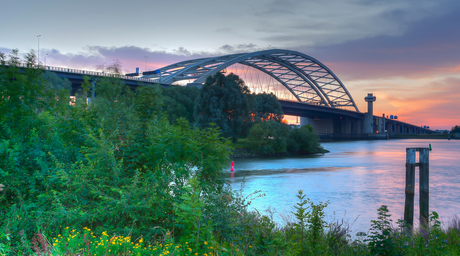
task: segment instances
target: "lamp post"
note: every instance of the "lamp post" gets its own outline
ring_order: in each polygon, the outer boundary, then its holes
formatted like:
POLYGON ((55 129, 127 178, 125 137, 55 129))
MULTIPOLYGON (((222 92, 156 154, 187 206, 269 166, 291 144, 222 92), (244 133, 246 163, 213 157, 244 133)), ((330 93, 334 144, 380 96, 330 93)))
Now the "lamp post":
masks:
POLYGON ((46 62, 48 54, 48 52, 45 56, 45 68, 47 64, 46 63, 48 62, 46 62))
POLYGON ((146 69, 146 60, 148 57, 149 56, 144 56, 145 63, 144 72, 148 71, 146 69))
POLYGON ((39 45, 39 39, 41 36, 42 35, 37 35, 38 45, 38 53, 37 62, 37 66, 39 66, 39 50, 40 52, 39 48, 40 50, 39 45))

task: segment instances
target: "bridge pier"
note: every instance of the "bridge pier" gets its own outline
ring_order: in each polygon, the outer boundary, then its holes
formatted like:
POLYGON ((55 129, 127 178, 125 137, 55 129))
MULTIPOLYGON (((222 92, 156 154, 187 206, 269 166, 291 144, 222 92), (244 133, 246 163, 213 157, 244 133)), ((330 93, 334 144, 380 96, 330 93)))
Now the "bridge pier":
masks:
POLYGON ((332 135, 333 138, 338 139, 352 139, 363 138, 363 120, 356 120, 344 118, 316 118, 300 117, 300 125, 312 125, 316 132, 320 135, 332 135))
POLYGON ((319 134, 333 134, 335 125, 332 119, 320 119, 314 118, 316 119, 305 117, 300 117, 300 124, 301 126, 311 124, 318 135, 319 134))

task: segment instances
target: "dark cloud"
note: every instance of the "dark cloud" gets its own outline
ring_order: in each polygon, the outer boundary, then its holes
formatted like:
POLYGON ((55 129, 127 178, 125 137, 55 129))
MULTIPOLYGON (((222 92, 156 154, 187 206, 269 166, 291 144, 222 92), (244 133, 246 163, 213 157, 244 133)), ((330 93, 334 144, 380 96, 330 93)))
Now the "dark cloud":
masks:
POLYGON ((440 16, 435 16, 412 23, 403 34, 391 36, 378 36, 351 41, 339 44, 310 47, 312 46, 296 47, 296 50, 309 53, 323 62, 328 63, 340 72, 356 79, 396 76, 405 76, 409 77, 427 75, 460 65, 460 14, 460 4, 456 4, 447 14, 440 16))

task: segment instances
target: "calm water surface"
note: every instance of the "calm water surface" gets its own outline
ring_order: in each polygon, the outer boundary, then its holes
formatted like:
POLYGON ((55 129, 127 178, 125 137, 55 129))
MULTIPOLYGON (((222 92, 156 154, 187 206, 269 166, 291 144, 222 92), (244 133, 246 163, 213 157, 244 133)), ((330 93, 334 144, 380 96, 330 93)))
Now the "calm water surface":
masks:
MULTIPOLYGON (((282 214, 290 213, 293 209, 293 205, 299 201, 296 197, 297 191, 301 189, 313 202, 330 201, 326 211, 328 221, 345 221, 349 223, 353 234, 360 231, 367 232, 370 227, 370 221, 377 218, 377 209, 382 205, 387 205, 394 221, 403 217, 405 195, 404 191, 405 183, 405 153, 407 147, 427 147, 430 143, 433 149, 430 153, 430 211, 437 211, 445 224, 456 215, 460 216, 460 140, 387 140, 379 141, 330 142, 321 144, 331 152, 325 155, 296 158, 262 159, 246 159, 236 160, 234 177, 228 177, 233 189, 239 190, 245 178, 244 195, 261 189, 265 196, 254 200, 251 205, 262 213, 267 209, 275 210, 274 220, 283 225, 282 214)), ((415 220, 419 217, 418 199, 418 167, 416 167, 416 175, 415 220)))

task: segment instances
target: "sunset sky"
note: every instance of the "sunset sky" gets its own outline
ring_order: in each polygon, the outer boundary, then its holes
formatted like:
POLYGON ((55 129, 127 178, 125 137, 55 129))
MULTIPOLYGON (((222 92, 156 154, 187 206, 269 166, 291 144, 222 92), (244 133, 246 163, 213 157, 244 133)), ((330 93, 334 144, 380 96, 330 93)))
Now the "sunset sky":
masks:
POLYGON ((433 129, 448 129, 460 123, 460 0, 394 0, 376 1, 354 0, 312 0, 308 1, 296 0, 229 0, 156 1, 86 0, 73 1, 63 0, 0 1, 0 52, 9 53, 14 47, 25 53, 38 48, 37 35, 40 35, 40 60, 50 65, 95 70, 96 66, 118 60, 122 63, 124 72, 134 72, 136 67, 144 70, 144 56, 148 56, 146 69, 151 70, 186 59, 276 48, 295 50, 318 59, 330 68, 347 87, 361 111, 366 112, 364 97, 370 92, 377 96, 374 114, 395 114, 403 121, 419 125, 428 125, 433 129))

